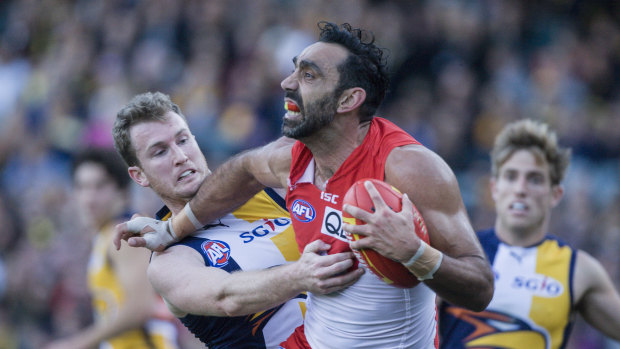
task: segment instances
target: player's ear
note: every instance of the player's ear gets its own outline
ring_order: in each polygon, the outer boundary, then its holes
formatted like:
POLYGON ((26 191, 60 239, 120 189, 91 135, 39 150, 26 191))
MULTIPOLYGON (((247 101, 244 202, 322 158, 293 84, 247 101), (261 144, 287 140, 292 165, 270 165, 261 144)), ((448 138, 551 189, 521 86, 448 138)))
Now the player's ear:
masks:
POLYGON ((489 186, 492 198, 495 202, 497 199, 497 191, 496 184, 497 186, 496 179, 496 178, 492 176, 489 181, 489 186))
POLYGON ((564 192, 563 186, 559 185, 555 185, 553 186, 552 187, 552 194, 551 192, 552 198, 551 205, 552 207, 556 207, 561 200, 563 196, 564 192))
POLYGON ((141 168, 137 166, 130 166, 128 169, 129 176, 138 184, 144 187, 148 187, 150 184, 147 178, 141 168))
POLYGON ((338 101, 337 113, 346 113, 357 108, 359 108, 366 98, 366 93, 364 89, 358 87, 354 87, 346 90, 342 93, 338 101))

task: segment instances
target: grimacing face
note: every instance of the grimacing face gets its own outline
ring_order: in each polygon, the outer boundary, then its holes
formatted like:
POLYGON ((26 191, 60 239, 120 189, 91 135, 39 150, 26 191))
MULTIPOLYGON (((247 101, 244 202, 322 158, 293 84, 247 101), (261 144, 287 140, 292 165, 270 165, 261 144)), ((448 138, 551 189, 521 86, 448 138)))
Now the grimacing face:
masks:
POLYGON ((550 180, 550 171, 548 163, 543 159, 536 156, 530 151, 522 149, 515 152, 500 166, 497 178, 492 179, 491 186, 492 195, 495 202, 498 222, 501 228, 519 234, 529 234, 533 231, 539 231, 546 228, 552 208, 556 206, 562 195, 560 186, 552 186, 550 180))
POLYGON ((140 166, 133 166, 129 168, 130 176, 141 186, 150 187, 160 196, 166 205, 182 205, 194 196, 203 180, 210 172, 207 165, 206 160, 188 126, 184 119, 176 113, 170 111, 165 114, 167 120, 142 122, 131 127, 130 135, 140 166))
POLYGON ((294 59, 295 69, 281 84, 286 93, 285 98, 285 107, 287 111, 283 119, 282 131, 285 136, 297 139, 308 137, 332 122, 337 111, 338 97, 333 94, 339 80, 337 65, 346 59, 348 53, 344 48, 338 45, 318 42, 307 47, 299 56, 294 59))

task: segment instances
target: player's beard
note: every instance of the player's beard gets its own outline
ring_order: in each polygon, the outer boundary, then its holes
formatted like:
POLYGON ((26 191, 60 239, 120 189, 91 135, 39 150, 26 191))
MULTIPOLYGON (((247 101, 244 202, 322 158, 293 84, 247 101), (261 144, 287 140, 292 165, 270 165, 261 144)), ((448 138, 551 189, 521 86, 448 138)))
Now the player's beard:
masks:
POLYGON ((283 135, 294 139, 301 139, 312 135, 316 132, 332 122, 337 109, 337 101, 332 94, 326 94, 325 96, 303 107, 303 99, 299 96, 290 96, 297 103, 300 108, 301 118, 295 119, 290 119, 284 118, 282 128, 283 135))

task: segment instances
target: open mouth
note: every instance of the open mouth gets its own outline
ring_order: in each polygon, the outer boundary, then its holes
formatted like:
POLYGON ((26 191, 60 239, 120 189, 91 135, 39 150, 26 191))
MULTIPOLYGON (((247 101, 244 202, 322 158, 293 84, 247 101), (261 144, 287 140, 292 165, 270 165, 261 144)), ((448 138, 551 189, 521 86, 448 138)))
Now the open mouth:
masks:
POLYGON ((293 118, 299 116, 301 113, 301 111, 298 105, 291 101, 285 101, 285 105, 284 106, 288 116, 293 118))
POLYGON ((515 212, 525 212, 529 209, 528 208, 523 202, 513 202, 509 207, 509 209, 515 212))
POLYGON ((178 181, 182 181, 186 178, 192 175, 197 172, 194 170, 186 170, 178 177, 178 181))

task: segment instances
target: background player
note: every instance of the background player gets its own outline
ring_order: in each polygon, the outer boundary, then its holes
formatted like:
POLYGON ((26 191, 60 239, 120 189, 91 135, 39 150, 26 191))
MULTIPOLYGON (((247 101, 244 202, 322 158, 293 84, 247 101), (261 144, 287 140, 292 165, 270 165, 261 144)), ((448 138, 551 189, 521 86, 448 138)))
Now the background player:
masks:
POLYGON ((582 250, 575 250, 548 232, 552 209, 560 202, 564 191, 561 183, 570 160, 570 150, 558 145, 556 134, 543 123, 526 119, 507 125, 497 137, 491 154, 492 168, 491 190, 497 213, 494 228, 479 232, 478 236, 492 265, 495 276, 495 293, 486 311, 478 313, 455 306, 447 302, 442 305, 440 328, 443 348, 487 347, 520 348, 560 348, 566 345, 576 312, 581 314, 587 322, 611 338, 620 339, 620 298, 609 276, 598 261, 582 250))
POLYGON ((95 233, 93 237, 93 247, 88 267, 88 283, 95 313, 95 321, 93 325, 72 336, 57 341, 49 345, 48 349, 87 348, 99 346, 113 348, 176 348, 176 328, 160 297, 155 293, 147 279, 146 274, 150 253, 146 251, 135 251, 131 253, 115 250, 112 245, 113 229, 118 222, 128 218, 129 186, 131 182, 127 175, 126 168, 118 154, 109 149, 89 149, 78 155, 73 166, 73 177, 75 197, 80 216, 95 233))

